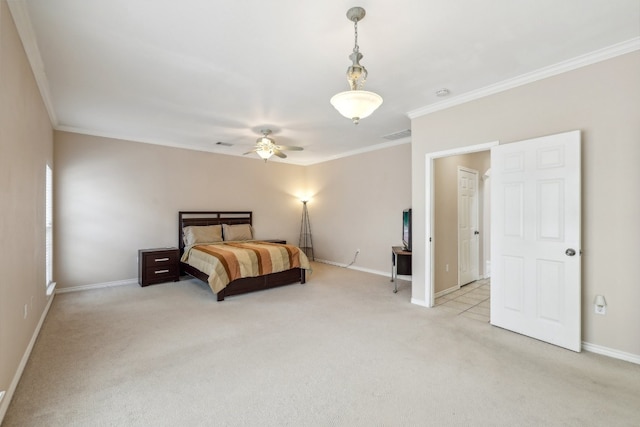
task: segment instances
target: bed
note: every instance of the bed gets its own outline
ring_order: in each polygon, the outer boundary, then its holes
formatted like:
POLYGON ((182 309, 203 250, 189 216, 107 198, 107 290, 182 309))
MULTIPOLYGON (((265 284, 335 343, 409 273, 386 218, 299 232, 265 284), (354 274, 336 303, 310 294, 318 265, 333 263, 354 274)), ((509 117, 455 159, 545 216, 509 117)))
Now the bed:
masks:
POLYGON ((309 262, 303 251, 292 245, 287 245, 266 241, 253 240, 252 211, 180 211, 178 221, 178 237, 180 253, 180 275, 187 274, 206 282, 216 295, 218 301, 223 301, 226 297, 296 283, 304 284, 306 280, 305 270, 309 268, 309 262), (238 262, 247 258, 253 259, 253 266, 231 267, 238 262), (227 262, 227 257, 234 257, 233 262, 227 262), (246 236, 249 229, 252 236, 246 236), (268 258, 262 260, 263 255, 268 258))

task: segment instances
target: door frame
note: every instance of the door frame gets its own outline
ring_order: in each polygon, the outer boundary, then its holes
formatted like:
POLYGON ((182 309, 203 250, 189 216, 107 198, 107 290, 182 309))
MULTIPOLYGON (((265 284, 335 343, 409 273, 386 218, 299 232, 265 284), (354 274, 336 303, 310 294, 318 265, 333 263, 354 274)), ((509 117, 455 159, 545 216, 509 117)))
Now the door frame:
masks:
POLYGON ((434 260, 433 241, 433 237, 435 226, 434 219, 435 213, 434 194, 435 190, 434 187, 433 164, 435 159, 439 158, 490 150, 493 147, 499 145, 499 140, 486 143, 473 145, 435 152, 425 154, 425 261, 425 301, 427 307, 434 307, 435 302, 434 293, 434 279, 435 273, 433 267, 434 260))

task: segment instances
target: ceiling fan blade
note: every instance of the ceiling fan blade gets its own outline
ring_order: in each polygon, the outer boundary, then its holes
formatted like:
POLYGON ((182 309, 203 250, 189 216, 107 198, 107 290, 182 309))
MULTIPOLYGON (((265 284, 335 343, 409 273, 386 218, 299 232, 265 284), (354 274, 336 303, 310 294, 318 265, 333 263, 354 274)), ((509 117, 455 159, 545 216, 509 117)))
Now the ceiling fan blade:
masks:
POLYGON ((247 152, 243 153, 243 155, 245 155, 253 153, 259 150, 258 149, 257 147, 247 152))
POLYGON ((279 145, 275 146, 280 150, 291 151, 303 151, 304 149, 305 148, 294 146, 288 146, 279 145))
POLYGON ((276 148, 273 149, 273 154, 283 159, 287 157, 286 155, 276 148))

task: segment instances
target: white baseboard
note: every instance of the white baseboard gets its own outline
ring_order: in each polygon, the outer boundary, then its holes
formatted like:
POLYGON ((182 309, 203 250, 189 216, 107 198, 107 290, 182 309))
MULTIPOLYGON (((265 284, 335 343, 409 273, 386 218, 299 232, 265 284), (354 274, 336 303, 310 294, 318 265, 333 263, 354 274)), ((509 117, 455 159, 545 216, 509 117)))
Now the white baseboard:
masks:
POLYGON ((348 268, 359 271, 388 277, 388 278, 392 277, 390 272, 384 272, 377 270, 370 269, 356 266, 351 266, 348 268))
POLYGON ((72 292, 88 290, 127 285, 138 284, 138 278, 128 279, 118 281, 108 282, 93 284, 70 287, 57 288, 55 292, 56 294, 72 292))
POLYGON ((349 266, 345 264, 342 264, 335 262, 327 260, 315 258, 314 261, 317 262, 321 263, 335 266, 345 268, 349 268, 349 266))
MULTIPOLYGON (((315 259, 316 262, 337 266, 343 268, 347 268, 355 270, 369 273, 389 277, 391 277, 391 271, 383 271, 370 269, 346 264, 348 265, 337 263, 332 261, 320 259, 315 259)), ((411 275, 398 275, 397 278, 401 280, 409 281, 413 280, 411 275)))
POLYGON ((1 425, 14 393, 28 361, 40 331, 55 296, 51 295, 48 299, 46 306, 35 329, 28 346, 27 347, 16 372, 10 385, 0 404, 0 425, 1 425))
POLYGON ((411 298, 411 303, 416 305, 428 308, 430 308, 429 304, 424 300, 414 299, 416 298, 411 298))
POLYGON ((603 355, 637 364, 640 364, 640 355, 637 355, 606 347, 582 341, 582 348, 583 350, 603 355))
POLYGON ((454 292, 460 289, 461 287, 458 285, 456 285, 456 286, 446 289, 435 294, 434 295, 434 299, 454 292))
MULTIPOLYGON (((315 261, 321 263, 336 266, 343 268, 347 268, 368 273, 389 277, 391 277, 391 272, 390 270, 386 272, 360 267, 354 265, 342 264, 335 262, 327 260, 321 259, 316 258, 315 261)), ((400 278, 398 279, 411 281, 411 276, 406 276, 402 275, 397 277, 400 278)))
MULTIPOLYGON (((315 258, 315 261, 321 263, 336 266, 343 268, 347 268, 359 271, 365 272, 382 276, 389 278, 391 277, 391 272, 385 272, 377 270, 369 269, 351 265, 340 264, 332 261, 320 259, 315 258)), ((417 300, 412 298, 411 303, 428 308, 430 306, 423 300, 417 300)), ((412 282, 412 276, 408 275, 398 275, 396 279, 412 282)))

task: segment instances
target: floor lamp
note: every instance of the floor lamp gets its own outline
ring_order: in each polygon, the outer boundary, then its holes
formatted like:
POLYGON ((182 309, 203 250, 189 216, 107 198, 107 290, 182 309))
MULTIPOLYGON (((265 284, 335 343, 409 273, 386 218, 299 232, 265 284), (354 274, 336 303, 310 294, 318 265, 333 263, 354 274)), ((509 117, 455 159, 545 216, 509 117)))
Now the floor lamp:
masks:
POLYGON ((299 242, 298 246, 307 256, 310 260, 314 261, 313 245, 312 240, 311 229, 309 220, 309 216, 307 206, 307 200, 302 200, 303 206, 300 234, 299 242))

